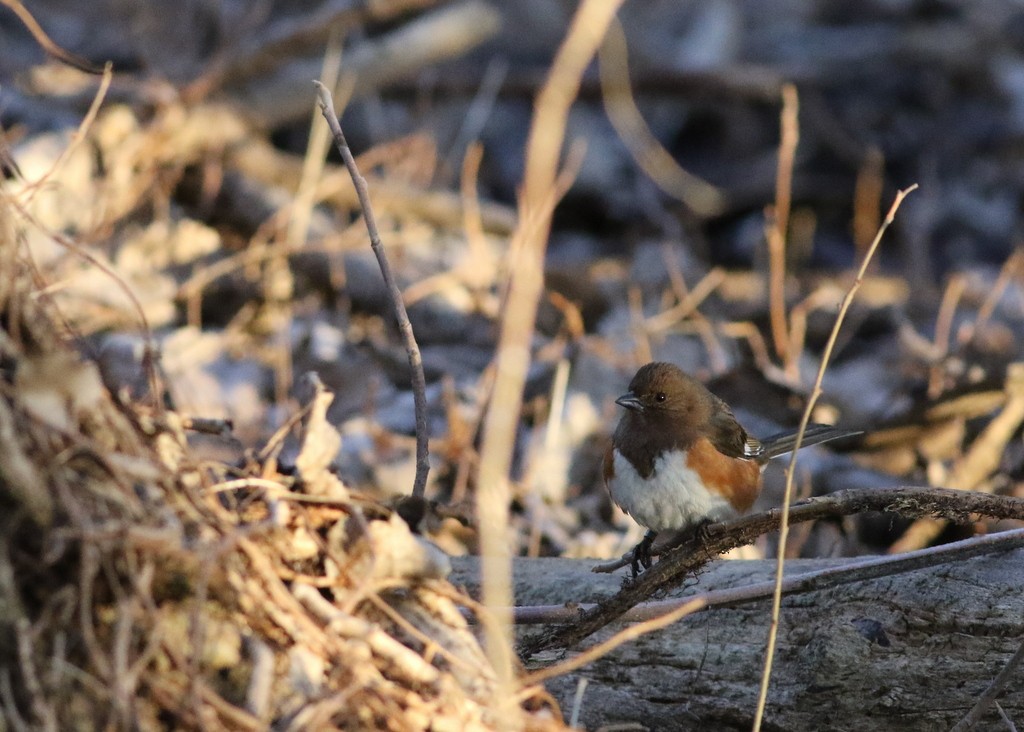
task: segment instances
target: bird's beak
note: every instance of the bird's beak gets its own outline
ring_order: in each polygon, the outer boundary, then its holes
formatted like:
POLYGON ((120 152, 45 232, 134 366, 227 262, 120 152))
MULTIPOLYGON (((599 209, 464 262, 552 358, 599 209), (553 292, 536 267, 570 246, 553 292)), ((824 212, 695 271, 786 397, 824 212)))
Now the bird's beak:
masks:
POLYGON ((637 398, 633 392, 628 392, 618 398, 617 398, 615 403, 627 409, 635 411, 643 411, 643 403, 637 398))

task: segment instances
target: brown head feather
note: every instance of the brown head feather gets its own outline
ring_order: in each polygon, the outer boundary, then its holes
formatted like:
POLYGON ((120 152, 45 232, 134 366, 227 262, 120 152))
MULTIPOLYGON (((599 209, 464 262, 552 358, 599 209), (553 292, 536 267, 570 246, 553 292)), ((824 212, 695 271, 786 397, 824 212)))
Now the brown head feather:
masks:
POLYGON ((619 399, 619 403, 627 407, 615 432, 614 439, 616 445, 643 477, 650 476, 655 458, 666 449, 687 449, 700 437, 705 437, 722 454, 731 457, 754 457, 746 450, 749 438, 726 404, 695 379, 674 365, 663 362, 652 362, 640 368, 629 384, 629 393, 619 399))

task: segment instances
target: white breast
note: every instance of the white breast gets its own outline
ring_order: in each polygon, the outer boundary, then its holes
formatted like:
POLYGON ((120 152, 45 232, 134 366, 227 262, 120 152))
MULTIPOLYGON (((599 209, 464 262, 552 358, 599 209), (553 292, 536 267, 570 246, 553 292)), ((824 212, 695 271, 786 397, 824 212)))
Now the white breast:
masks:
POLYGON ((684 529, 707 519, 714 521, 735 517, 737 513, 727 501, 717 494, 707 491, 698 475, 686 465, 686 451, 674 451, 664 454, 655 461, 653 473, 646 479, 642 478, 627 459, 616 450, 613 454, 614 476, 609 480, 608 487, 614 501, 640 524, 655 531, 684 529))

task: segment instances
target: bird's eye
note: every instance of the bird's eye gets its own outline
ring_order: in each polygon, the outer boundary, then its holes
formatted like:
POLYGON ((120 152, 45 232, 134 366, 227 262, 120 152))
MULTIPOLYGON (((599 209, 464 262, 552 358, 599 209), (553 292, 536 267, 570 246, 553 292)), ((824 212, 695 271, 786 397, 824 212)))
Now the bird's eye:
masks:
POLYGON ((667 398, 665 393, 663 392, 658 392, 655 396, 655 400, 660 403, 660 402, 664 402, 667 398))

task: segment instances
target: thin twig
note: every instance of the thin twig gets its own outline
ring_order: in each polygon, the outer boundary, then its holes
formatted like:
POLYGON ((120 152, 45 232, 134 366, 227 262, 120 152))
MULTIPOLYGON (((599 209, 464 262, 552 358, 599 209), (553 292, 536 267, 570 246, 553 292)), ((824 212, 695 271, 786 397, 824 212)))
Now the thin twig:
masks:
POLYGON ((759 695, 752 730, 756 732, 760 729, 765 709, 773 659, 776 646, 780 612, 786 541, 788 537, 789 523, 788 519, 798 454, 813 410, 821 393, 821 385, 843 322, 848 311, 862 283, 871 260, 886 230, 890 226, 901 203, 908 194, 917 188, 915 184, 904 190, 898 191, 896 197, 865 256, 854 282, 847 293, 841 305, 827 343, 822 354, 816 378, 801 419, 797 436, 789 462, 783 499, 777 561, 776 587, 773 599, 771 620, 759 695))
MULTIPOLYGON (((778 162, 776 177, 776 199, 766 226, 766 237, 769 255, 769 306, 771 330, 776 354, 781 359, 786 359, 788 349, 787 320, 785 302, 785 274, 786 244, 792 193, 792 181, 796 147, 799 139, 798 100, 796 86, 787 83, 782 89, 782 109, 780 115, 780 138, 778 162)), ((787 374, 791 375, 795 363, 784 363, 787 374)))
POLYGON ((788 82, 781 88, 782 108, 780 114, 780 134, 779 159, 776 174, 774 217, 775 223, 784 240, 787 234, 792 203, 792 183, 796 149, 799 141, 799 104, 796 86, 788 82))
MULTIPOLYGON (((893 576, 953 562, 961 562, 972 557, 1024 547, 1024 528, 1009 531, 985 535, 893 556, 888 555, 855 560, 836 566, 784 578, 783 591, 787 597, 833 588, 852 583, 893 576)), ((564 603, 559 605, 521 606, 515 608, 514 617, 517 625, 548 625, 573 621, 582 613, 597 607, 594 603, 564 603)), ((771 598, 776 584, 771 580, 738 587, 709 591, 698 596, 704 598, 707 608, 735 607, 771 598)), ((625 622, 637 622, 660 616, 697 596, 641 603, 623 614, 619 620, 625 622)), ((631 562, 627 561, 618 566, 628 566, 631 562)))
POLYGON ((513 686, 511 628, 508 608, 511 604, 511 562, 508 531, 510 493, 509 478, 524 388, 531 355, 530 349, 538 303, 543 287, 543 261, 558 191, 558 172, 570 107, 579 90, 581 79, 620 3, 590 0, 580 4, 553 62, 548 78, 538 96, 527 144, 525 170, 516 231, 512 239, 510 255, 511 267, 496 359, 496 372, 493 394, 485 419, 478 477, 477 502, 482 561, 483 599, 497 621, 486 632, 486 649, 498 678, 499 692, 510 699, 513 686))
POLYGON ((599 52, 599 73, 602 99, 607 116, 618 136, 636 163, 661 190, 684 203, 699 216, 710 217, 719 214, 725 209, 727 201, 722 191, 706 181, 681 167, 675 157, 667 151, 650 129, 639 110, 631 88, 626 37, 620 22, 612 21, 599 52))
POLYGON ((112 82, 112 63, 107 62, 103 70, 101 81, 88 110, 77 129, 72 135, 69 145, 62 150, 57 159, 39 179, 31 183, 27 188, 28 194, 22 201, 22 205, 28 206, 39 192, 47 189, 47 183, 67 162, 75 150, 85 142, 103 104, 112 82))
MULTIPOLYGON (((294 201, 288 215, 286 240, 290 248, 297 248, 307 241, 313 209, 317 202, 317 190, 322 180, 330 144, 330 129, 321 124, 314 110, 310 123, 309 138, 294 201)), ((341 40, 335 30, 329 39, 324 55, 321 78, 325 88, 340 91, 342 109, 348 103, 354 84, 354 77, 348 73, 343 80, 339 79, 342 60, 341 40)))
POLYGON ((705 608, 705 601, 703 597, 697 597, 688 600, 673 610, 624 629, 605 641, 561 663, 532 672, 521 680, 523 686, 538 684, 548 679, 569 673, 608 654, 626 642, 671 625, 686 616, 705 608))
POLYGON ((880 224, 881 216, 881 205, 884 181, 884 156, 878 148, 870 147, 866 152, 857 174, 854 193, 854 212, 852 225, 855 252, 858 257, 867 250, 880 224))
POLYGON ((101 70, 85 58, 78 56, 67 51, 54 42, 46 33, 20 0, 0 0, 0 2, 14 12, 44 51, 56 59, 72 67, 91 74, 100 74, 101 70))
MULTIPOLYGON (((23 218, 41 231, 45 232, 54 242, 88 262, 110 278, 125 295, 136 312, 143 335, 144 347, 142 363, 149 387, 149 397, 157 414, 162 415, 164 411, 163 386, 156 363, 159 359, 159 352, 145 310, 132 288, 114 268, 106 263, 100 255, 94 254, 78 242, 65 235, 47 229, 28 209, 15 199, 8 199, 10 204, 23 218)), ((50 302, 63 319, 63 315, 55 300, 51 299, 50 302)), ((46 295, 46 289, 40 289, 40 295, 46 295)), ((76 339, 84 343, 84 339, 76 334, 76 339)))
POLYGON ((1018 732, 1016 726, 999 703, 996 701, 993 703, 1008 732, 1018 732))
POLYGON ((723 269, 716 267, 708 272, 689 292, 686 297, 682 298, 676 305, 655 315, 648 318, 644 321, 644 327, 649 334, 669 329, 687 317, 696 312, 704 300, 714 292, 726 279, 726 274, 723 269))
POLYGON ((992 705, 1009 682, 1013 675, 1024 660, 1024 641, 1022 641, 1018 649, 991 683, 965 717, 952 728, 949 732, 964 732, 974 727, 981 719, 988 707, 992 705))
POLYGON ((957 339, 958 345, 961 349, 970 343, 985 327, 992 316, 997 305, 1005 293, 1010 282, 1024 274, 1024 248, 1018 247, 1005 261, 995 282, 990 289, 973 322, 962 324, 958 330, 957 339))
POLYGON ((940 396, 945 385, 947 370, 947 360, 950 354, 951 333, 956 309, 966 289, 967 283, 966 278, 960 274, 956 274, 951 277, 943 294, 936 320, 933 344, 933 351, 937 357, 936 361, 930 368, 927 393, 929 398, 934 399, 940 396))
POLYGON ((586 678, 582 678, 578 681, 576 693, 573 700, 573 704, 570 716, 569 726, 573 729, 578 729, 579 715, 582 708, 583 695, 589 682, 586 678))
POLYGON ((424 374, 421 355, 405 308, 400 289, 392 273, 377 227, 369 196, 366 182, 359 171, 335 113, 331 92, 320 81, 313 81, 318 89, 319 105, 331 131, 336 147, 341 155, 355 187, 370 239, 371 247, 376 257, 394 307, 398 327, 406 346, 412 376, 416 429, 416 471, 412 493, 413 498, 420 499, 424 496, 429 469, 427 409, 424 374))
MULTIPOLYGON (((581 613, 577 622, 557 628, 525 640, 520 649, 525 657, 546 649, 571 647, 598 630, 621 617, 626 611, 659 592, 673 586, 720 554, 733 548, 751 543, 761 535, 779 529, 783 514, 779 507, 765 512, 709 526, 706 538, 690 537, 676 549, 663 555, 660 561, 614 595, 598 604, 593 610, 581 613)), ((794 523, 840 517, 870 511, 885 511, 912 518, 928 515, 936 515, 964 522, 977 515, 999 518, 1024 519, 1024 499, 927 487, 902 487, 890 489, 851 489, 793 504, 789 511, 789 522, 794 523)))
POLYGON ((477 141, 467 146, 463 159, 462 174, 460 180, 460 190, 463 209, 463 228, 466 237, 469 260, 473 265, 465 268, 465 276, 473 290, 477 294, 488 286, 493 281, 496 268, 493 255, 486 239, 478 189, 479 171, 483 156, 483 145, 477 141))

